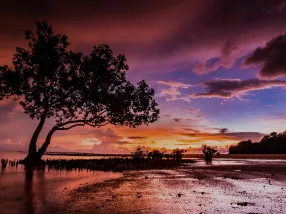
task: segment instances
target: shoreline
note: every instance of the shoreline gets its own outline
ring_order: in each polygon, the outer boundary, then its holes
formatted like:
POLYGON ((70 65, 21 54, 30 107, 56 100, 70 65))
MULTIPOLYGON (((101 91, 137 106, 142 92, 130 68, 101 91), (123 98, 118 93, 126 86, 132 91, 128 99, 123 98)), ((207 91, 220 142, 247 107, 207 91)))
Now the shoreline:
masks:
MULTIPOLYGON (((115 157, 131 157, 131 154, 105 154, 83 153, 71 153, 51 152, 47 152, 43 157, 43 159, 48 159, 52 157, 53 159, 57 157, 66 157, 72 159, 71 157, 76 157, 76 158, 80 157, 84 158, 101 157, 108 157, 106 158, 115 157)), ((213 156, 214 159, 225 159, 223 158, 230 159, 272 159, 270 160, 277 159, 281 159, 286 160, 286 154, 220 154, 220 156, 213 156)), ((16 154, 20 154, 21 159, 22 158, 26 157, 27 153, 27 152, 4 151, 0 151, 0 158, 5 157, 3 158, 14 159, 19 159, 16 154)), ((200 154, 185 154, 183 155, 183 159, 198 159, 202 158, 202 153, 198 153, 200 154)))

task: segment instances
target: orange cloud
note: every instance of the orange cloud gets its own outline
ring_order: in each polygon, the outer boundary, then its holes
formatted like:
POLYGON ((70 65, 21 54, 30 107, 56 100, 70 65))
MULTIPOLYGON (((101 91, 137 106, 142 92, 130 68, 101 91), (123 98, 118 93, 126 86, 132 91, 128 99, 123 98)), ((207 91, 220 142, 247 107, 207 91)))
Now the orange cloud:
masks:
POLYGON ((160 94, 163 96, 167 96, 176 97, 177 95, 181 95, 181 93, 176 89, 178 88, 171 88, 167 89, 162 90, 162 92, 160 94))
POLYGON ((157 81, 157 83, 169 86, 173 88, 188 88, 193 86, 189 84, 180 83, 182 82, 170 81, 157 81))
POLYGON ((168 101, 183 100, 187 102, 191 102, 190 97, 186 95, 182 95, 180 91, 178 91, 178 88, 188 88, 190 85, 185 84, 177 82, 167 81, 158 81, 162 83, 160 84, 164 84, 172 87, 167 89, 162 90, 160 94, 162 96, 167 96, 166 101, 168 101))

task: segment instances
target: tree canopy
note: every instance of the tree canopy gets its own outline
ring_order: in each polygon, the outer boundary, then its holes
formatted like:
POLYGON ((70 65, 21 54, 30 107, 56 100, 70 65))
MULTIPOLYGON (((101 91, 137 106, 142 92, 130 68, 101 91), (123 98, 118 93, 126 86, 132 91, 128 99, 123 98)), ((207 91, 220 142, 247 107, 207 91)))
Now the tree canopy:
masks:
POLYGON ((69 50, 69 43, 66 35, 56 34, 53 32, 52 27, 45 22, 36 22, 37 31, 25 30, 25 39, 29 41, 27 48, 21 48, 17 47, 13 60, 13 66, 11 67, 5 65, 0 67, 0 99, 12 98, 19 100, 24 112, 34 119, 41 120, 32 137, 29 150, 30 153, 36 153, 36 142, 44 123, 47 118, 54 118, 55 124, 47 137, 52 135, 56 130, 66 130, 78 126, 85 126, 100 127, 109 124, 118 126, 123 125, 131 127, 135 127, 139 125, 152 123, 158 120, 159 116, 159 109, 157 104, 154 99, 154 90, 148 86, 144 80, 134 85, 126 79, 126 73, 128 69, 125 56, 120 54, 115 57, 108 45, 104 45, 94 46, 90 54, 86 55, 80 52, 76 52, 69 50))

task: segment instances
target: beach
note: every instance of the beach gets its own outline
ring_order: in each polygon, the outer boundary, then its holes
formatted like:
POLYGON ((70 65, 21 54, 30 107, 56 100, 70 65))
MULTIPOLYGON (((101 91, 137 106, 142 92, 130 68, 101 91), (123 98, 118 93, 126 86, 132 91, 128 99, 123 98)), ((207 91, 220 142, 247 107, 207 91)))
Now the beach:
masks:
POLYGON ((0 182, 0 213, 14 214, 23 213, 27 214, 72 213, 200 213, 284 213, 286 199, 286 182, 285 159, 269 158, 252 159, 250 155, 249 158, 215 158, 212 164, 205 164, 202 159, 197 159, 197 163, 186 164, 176 169, 168 170, 154 170, 128 171, 120 173, 80 170, 82 171, 34 171, 32 177, 26 173, 20 166, 16 169, 6 169, 7 171, 1 173, 0 182))
POLYGON ((176 170, 160 170, 133 172, 125 173, 123 177, 76 189, 70 192, 66 207, 68 207, 67 211, 60 208, 56 211, 60 213, 275 213, 284 213, 285 207, 285 188, 286 174, 282 165, 270 164, 260 164, 255 163, 252 165, 237 166, 229 165, 222 166, 192 167, 186 167, 176 170))

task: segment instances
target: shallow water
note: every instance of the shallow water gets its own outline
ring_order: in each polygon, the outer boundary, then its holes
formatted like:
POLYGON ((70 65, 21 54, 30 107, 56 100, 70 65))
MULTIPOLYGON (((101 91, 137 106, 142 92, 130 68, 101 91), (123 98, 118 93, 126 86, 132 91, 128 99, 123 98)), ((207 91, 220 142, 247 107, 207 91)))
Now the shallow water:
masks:
POLYGON ((63 170, 48 170, 26 171, 22 165, 16 167, 7 166, 7 168, 0 171, 0 213, 10 214, 14 213, 33 214, 49 213, 47 210, 59 203, 63 203, 67 192, 81 186, 104 181, 109 179, 113 179, 121 177, 121 173, 104 172, 100 171, 74 170, 69 171, 63 170))
MULTIPOLYGON (((0 172, 0 214, 41 214, 58 213, 65 214, 70 213, 160 213, 262 213, 285 213, 286 207, 286 171, 286 160, 282 158, 253 158, 249 157, 243 158, 227 157, 214 158, 213 164, 206 164, 201 158, 193 157, 197 162, 193 164, 188 164, 176 170, 150 170, 122 173, 103 172, 99 171, 75 170, 70 171, 50 170, 29 172, 24 170, 23 166, 13 167, 8 167, 0 172)), ((0 158, 21 159, 25 157, 26 153, 0 153, 0 158)), ((43 158, 102 158, 107 156, 96 156, 92 157, 80 156, 47 156, 43 158)))
MULTIPOLYGON (((119 157, 117 156, 108 156, 104 155, 88 156, 83 156, 61 155, 45 155, 47 154, 43 155, 43 159, 95 159, 108 158, 119 157)), ((6 152, 0 151, 0 159, 3 158, 11 160, 14 160, 19 159, 17 160, 24 159, 27 155, 27 153, 23 152, 6 152)))

